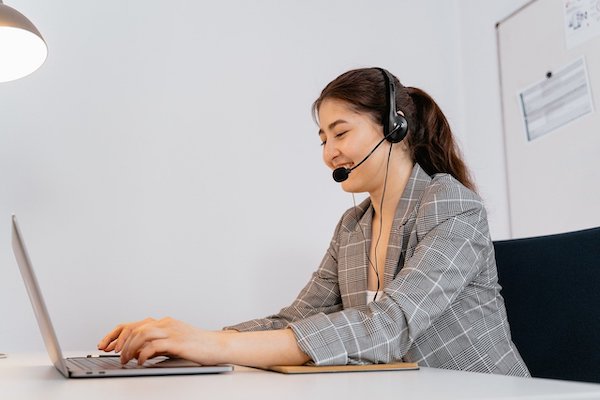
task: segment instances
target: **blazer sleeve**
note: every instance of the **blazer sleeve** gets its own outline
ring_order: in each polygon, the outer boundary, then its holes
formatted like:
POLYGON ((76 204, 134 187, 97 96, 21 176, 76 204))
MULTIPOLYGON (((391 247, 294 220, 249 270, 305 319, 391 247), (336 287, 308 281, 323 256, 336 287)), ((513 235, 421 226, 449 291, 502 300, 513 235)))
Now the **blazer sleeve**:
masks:
POLYGON ((318 269, 313 273, 311 278, 291 305, 282 309, 278 313, 265 318, 252 320, 223 328, 243 331, 273 330, 285 328, 292 322, 307 318, 320 313, 328 314, 341 310, 342 306, 337 274, 338 235, 342 225, 341 219, 336 228, 328 249, 318 269))
POLYGON ((408 254, 404 266, 384 291, 385 295, 365 308, 351 308, 330 314, 320 313, 290 324, 300 347, 318 365, 369 363, 383 363, 400 361, 419 336, 450 307, 457 297, 479 272, 491 245, 484 208, 478 196, 450 178, 433 183, 426 190, 418 207, 414 229, 411 235, 416 234, 418 242, 412 255, 408 254))

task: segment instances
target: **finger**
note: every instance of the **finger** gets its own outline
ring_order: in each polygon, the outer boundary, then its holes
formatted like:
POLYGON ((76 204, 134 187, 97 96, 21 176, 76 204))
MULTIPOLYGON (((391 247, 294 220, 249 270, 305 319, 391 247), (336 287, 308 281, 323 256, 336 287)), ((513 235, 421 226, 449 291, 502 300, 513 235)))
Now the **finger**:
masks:
POLYGON ((104 349, 99 349, 106 352, 110 352, 114 351, 114 350, 116 346, 116 340, 113 340, 112 342, 107 345, 104 349))
MULTIPOLYGON (((120 351, 120 360, 122 364, 126 364, 130 359, 131 361, 132 356, 128 355, 131 348, 130 341, 135 337, 135 333, 133 330, 123 341, 121 345, 117 348, 120 350, 114 350, 116 351, 120 351)), ((119 346, 119 344, 116 345, 119 346)))
POLYGON ((166 355, 170 354, 169 350, 170 346, 168 339, 158 339, 151 342, 147 342, 145 345, 141 347, 137 355, 138 365, 143 365, 148 359, 156 357, 162 355, 166 355))
POLYGON ((115 348, 114 347, 115 352, 120 352, 123 348, 123 347, 130 335, 132 331, 131 327, 129 326, 125 326, 127 327, 123 328, 118 337, 116 341, 115 348))
POLYGON ((116 353, 117 352, 121 351, 123 347, 129 336, 133 330, 148 324, 154 323, 156 320, 153 318, 146 318, 146 319, 132 323, 124 324, 122 329, 116 341, 116 344, 114 349, 116 353))
POLYGON ((162 329, 154 325, 148 324, 137 328, 132 331, 123 348, 121 354, 121 362, 126 363, 137 355, 140 349, 149 342, 159 339, 163 339, 167 337, 167 333, 162 329))
POLYGON ((108 345, 114 341, 120 334, 125 325, 123 324, 119 324, 101 340, 98 344, 98 349, 101 350, 105 349, 108 345))

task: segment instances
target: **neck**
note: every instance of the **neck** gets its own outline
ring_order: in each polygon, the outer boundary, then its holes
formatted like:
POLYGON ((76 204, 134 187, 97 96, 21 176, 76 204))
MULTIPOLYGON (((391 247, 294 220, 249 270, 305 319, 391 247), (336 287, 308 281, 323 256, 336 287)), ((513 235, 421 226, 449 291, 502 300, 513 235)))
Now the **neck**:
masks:
POLYGON ((397 206, 412 172, 413 164, 411 160, 406 160, 402 165, 390 166, 384 193, 384 184, 379 185, 377 189, 369 192, 374 212, 374 217, 378 218, 383 217, 384 222, 393 220, 397 206))

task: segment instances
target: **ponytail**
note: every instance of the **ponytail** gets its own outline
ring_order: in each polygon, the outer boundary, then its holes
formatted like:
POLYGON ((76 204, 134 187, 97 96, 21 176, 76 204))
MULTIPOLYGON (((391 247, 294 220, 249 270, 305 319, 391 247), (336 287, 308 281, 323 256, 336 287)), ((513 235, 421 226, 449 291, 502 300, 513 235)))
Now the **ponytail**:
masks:
POLYGON ((412 129, 406 138, 408 147, 410 149, 412 158, 430 175, 438 173, 448 173, 468 188, 475 191, 475 186, 464 162, 461 157, 460 151, 451 131, 448 121, 435 101, 427 93, 420 89, 408 86, 406 89, 415 107, 415 111, 412 117, 412 129))

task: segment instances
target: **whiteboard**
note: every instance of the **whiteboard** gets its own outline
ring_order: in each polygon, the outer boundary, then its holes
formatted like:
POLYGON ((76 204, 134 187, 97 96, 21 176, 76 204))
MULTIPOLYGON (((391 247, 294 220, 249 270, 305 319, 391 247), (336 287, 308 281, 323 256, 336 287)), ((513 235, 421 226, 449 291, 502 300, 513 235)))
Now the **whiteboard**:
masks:
POLYGON ((597 99, 600 94, 600 35, 596 24, 600 25, 600 0, 533 0, 496 25, 499 64, 510 219, 511 237, 526 237, 571 231, 600 225, 600 118, 597 108, 597 99), (542 134, 531 135, 532 120, 524 108, 523 99, 532 99, 531 93, 546 97, 545 104, 535 104, 537 119, 533 125, 548 122, 547 129, 538 129, 542 134), (549 124, 557 114, 563 114, 562 122, 549 124), (572 69, 578 67, 577 84, 573 84, 572 69), (575 101, 571 96, 576 87, 580 92, 575 101), (553 99, 557 92, 562 91, 563 95, 553 99), (585 9, 585 14, 573 7, 585 9), (588 19, 597 17, 594 12, 598 14, 598 21, 588 19), (564 84, 556 79, 564 79, 564 84))

